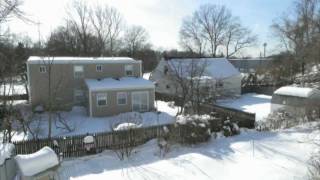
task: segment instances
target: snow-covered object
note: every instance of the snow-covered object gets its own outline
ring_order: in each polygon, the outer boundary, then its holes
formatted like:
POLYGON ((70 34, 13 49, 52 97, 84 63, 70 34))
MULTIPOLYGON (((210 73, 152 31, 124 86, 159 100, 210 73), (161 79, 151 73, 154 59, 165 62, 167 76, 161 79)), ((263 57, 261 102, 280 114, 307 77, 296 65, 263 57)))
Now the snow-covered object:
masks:
POLYGON ((240 75, 240 72, 225 58, 199 58, 195 59, 172 59, 168 60, 169 67, 170 65, 172 70, 173 69, 179 68, 180 73, 181 72, 180 76, 188 78, 186 77, 190 76, 187 74, 190 72, 190 68, 192 68, 192 65, 201 67, 205 66, 205 71, 203 75, 207 80, 208 77, 212 77, 217 79, 221 79, 228 78, 228 77, 240 75))
POLYGON ((192 122, 191 123, 195 121, 198 121, 206 123, 211 119, 210 115, 195 115, 187 116, 179 115, 178 117, 177 115, 176 122, 176 123, 181 124, 187 124, 188 122, 192 122))
POLYGON ((22 176, 32 176, 59 165, 59 162, 58 157, 53 150, 49 147, 45 147, 32 154, 24 155, 16 155, 15 159, 20 170, 22 176))
POLYGON ((83 141, 85 144, 94 143, 94 137, 92 136, 86 136, 83 141))
POLYGON ((134 89, 149 88, 153 88, 155 87, 153 82, 150 81, 142 78, 129 77, 125 77, 123 78, 116 79, 112 78, 107 78, 99 80, 95 79, 87 79, 85 80, 86 84, 90 91, 91 90, 99 91, 102 90, 117 90, 122 89, 120 90, 127 89, 134 89))
POLYGON ((13 144, 9 143, 3 143, 5 144, 0 143, 0 165, 2 165, 5 161, 5 160, 10 158, 11 157, 15 147, 14 146, 13 144))
POLYGON ((35 107, 34 111, 40 113, 44 112, 44 107, 41 105, 39 105, 35 107))
POLYGON ((278 89, 273 93, 277 95, 293 96, 305 98, 307 98, 315 94, 316 94, 320 96, 320 90, 312 88, 302 87, 285 86, 278 89))
POLYGON ((30 56, 28 60, 27 59, 27 64, 41 64, 51 62, 49 63, 58 64, 74 64, 79 63, 83 64, 98 63, 102 64, 109 63, 139 63, 141 62, 128 57, 44 57, 34 56, 30 56))
POLYGON ((126 122, 128 123, 122 123, 117 125, 114 129, 116 131, 125 130, 137 128, 141 127, 142 126, 134 123, 130 123, 126 122))

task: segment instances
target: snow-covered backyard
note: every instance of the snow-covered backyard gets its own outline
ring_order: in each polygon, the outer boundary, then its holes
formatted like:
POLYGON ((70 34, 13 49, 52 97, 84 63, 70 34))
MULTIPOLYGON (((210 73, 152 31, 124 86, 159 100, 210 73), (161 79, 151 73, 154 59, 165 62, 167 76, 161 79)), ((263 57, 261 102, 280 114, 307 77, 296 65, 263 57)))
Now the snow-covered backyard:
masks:
POLYGON ((312 153, 316 150, 316 146, 312 143, 314 138, 319 137, 319 130, 314 129, 315 125, 303 126, 277 132, 270 132, 244 131, 239 135, 234 137, 213 139, 209 142, 191 147, 185 147, 177 145, 172 147, 167 155, 163 158, 159 157, 159 150, 155 139, 142 146, 136 148, 136 152, 130 158, 123 161, 119 160, 113 151, 106 151, 100 154, 71 160, 64 161, 59 170, 60 179, 92 180, 90 179, 132 179, 136 180, 155 179, 161 180, 174 179, 196 180, 213 179, 228 179, 265 180, 275 179, 280 180, 303 179, 307 179, 308 168, 307 163, 312 153))
MULTIPOLYGON (((122 120, 133 119, 139 120, 139 122, 143 127, 156 125, 163 124, 173 123, 175 120, 175 116, 177 112, 177 107, 171 106, 172 103, 169 103, 161 101, 155 101, 155 107, 162 113, 152 112, 140 113, 130 112, 121 114, 117 116, 107 117, 89 117, 85 108, 83 107, 75 107, 69 112, 61 112, 61 115, 68 123, 74 130, 72 132, 68 132, 66 129, 58 128, 54 123, 52 131, 52 136, 66 136, 83 134, 90 133, 107 132, 112 130, 112 126, 118 123, 121 123, 122 120)), ((33 118, 38 120, 31 124, 31 129, 39 129, 39 137, 47 137, 48 133, 48 116, 47 112, 42 114, 39 114, 33 118)), ((16 131, 11 139, 14 141, 19 141, 28 139, 32 138, 31 132, 26 134, 21 131, 16 131)), ((0 133, 0 141, 2 138, 2 133, 0 133)), ((57 125, 61 127, 61 124, 57 123, 57 125)))
POLYGON ((271 96, 261 94, 249 93, 250 94, 245 94, 240 97, 241 98, 236 99, 232 99, 222 100, 218 101, 218 105, 225 106, 223 107, 228 107, 240 110, 251 113, 255 113, 256 115, 256 121, 262 121, 268 116, 271 111, 271 96))

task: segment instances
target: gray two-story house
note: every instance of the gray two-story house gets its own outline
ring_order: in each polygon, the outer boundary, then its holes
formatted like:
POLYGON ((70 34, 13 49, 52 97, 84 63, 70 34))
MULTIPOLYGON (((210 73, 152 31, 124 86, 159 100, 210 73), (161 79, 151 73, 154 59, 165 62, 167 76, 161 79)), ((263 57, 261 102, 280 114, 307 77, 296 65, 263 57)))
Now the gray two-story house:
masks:
POLYGON ((87 57, 46 57, 30 56, 27 62, 28 79, 30 95, 29 100, 33 107, 40 105, 46 108, 49 107, 60 110, 69 110, 74 106, 83 106, 87 107, 89 116, 107 116, 132 111, 148 111, 154 109, 155 88, 152 82, 142 78, 142 68, 141 61, 125 57, 101 57, 97 58, 87 57))

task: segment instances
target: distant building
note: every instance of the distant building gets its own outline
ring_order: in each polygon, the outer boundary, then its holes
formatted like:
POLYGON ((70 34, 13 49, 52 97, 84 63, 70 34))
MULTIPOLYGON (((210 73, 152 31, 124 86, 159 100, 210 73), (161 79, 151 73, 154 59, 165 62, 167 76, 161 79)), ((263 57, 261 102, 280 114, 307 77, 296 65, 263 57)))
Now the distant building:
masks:
POLYGON ((28 80, 30 93, 29 94, 30 101, 33 107, 40 105, 47 106, 50 99, 54 109, 63 110, 69 110, 74 106, 83 106, 87 107, 89 116, 108 116, 126 112, 134 111, 141 112, 148 111, 154 109, 154 84, 150 81, 143 79, 141 71, 142 71, 141 61, 126 57, 101 57, 97 58, 93 57, 42 57, 30 56, 27 62, 28 80), (51 96, 49 99, 49 91, 51 91, 51 96))
POLYGON ((300 87, 296 87, 286 86, 280 88, 275 91, 272 97, 271 103, 271 108, 272 112, 275 112, 281 110, 285 111, 292 114, 292 115, 305 116, 312 116, 317 115, 315 116, 319 117, 320 109, 320 90, 312 88, 300 87))
POLYGON ((155 82, 156 86, 155 89, 157 93, 169 95, 176 95, 180 93, 179 90, 180 88, 178 83, 174 81, 174 76, 178 76, 181 78, 187 79, 191 77, 195 78, 199 78, 204 84, 209 82, 210 91, 219 90, 219 92, 223 92, 222 96, 237 96, 241 94, 241 81, 242 77, 240 73, 227 59, 223 58, 173 58, 175 59, 161 60, 158 64, 156 68, 152 71, 149 79, 155 82), (201 77, 196 77, 192 76, 190 70, 192 63, 196 63, 201 66, 201 64, 205 66, 204 72, 201 77))
POLYGON ((241 73, 254 73, 260 68, 266 68, 272 63, 273 59, 267 58, 252 58, 250 59, 229 59, 229 62, 233 64, 241 73))

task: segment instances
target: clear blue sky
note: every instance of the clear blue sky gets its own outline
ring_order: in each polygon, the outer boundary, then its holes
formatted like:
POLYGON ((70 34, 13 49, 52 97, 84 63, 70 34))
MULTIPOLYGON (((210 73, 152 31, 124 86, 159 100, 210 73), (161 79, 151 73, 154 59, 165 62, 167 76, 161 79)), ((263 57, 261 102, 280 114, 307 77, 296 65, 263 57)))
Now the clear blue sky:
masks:
MULTIPOLYGON (((173 48, 179 48, 178 39, 178 34, 181 23, 184 17, 192 14, 200 5, 210 3, 215 4, 224 5, 232 11, 233 15, 240 17, 242 23, 259 36, 258 47, 247 50, 246 55, 258 56, 264 42, 268 42, 268 54, 275 52, 276 42, 274 37, 271 32, 270 26, 274 20, 286 11, 293 7, 293 0, 87 0, 90 4, 95 4, 96 2, 105 3, 118 9, 122 13, 127 24, 136 24, 141 25, 146 28, 150 35, 150 39, 154 46, 164 49, 173 48)), ((25 0, 23 10, 33 19, 41 22, 40 30, 42 38, 46 38, 55 27, 63 23, 64 18, 66 17, 65 8, 70 2, 70 0, 25 0)), ((27 34, 37 41, 38 35, 37 26, 16 21, 10 21, 10 27, 12 31, 23 34, 27 34)))

